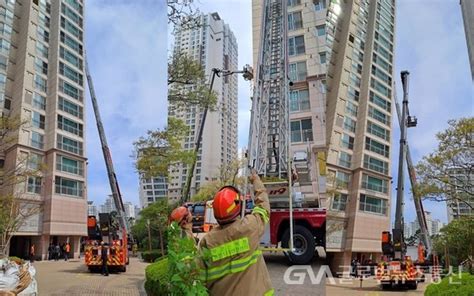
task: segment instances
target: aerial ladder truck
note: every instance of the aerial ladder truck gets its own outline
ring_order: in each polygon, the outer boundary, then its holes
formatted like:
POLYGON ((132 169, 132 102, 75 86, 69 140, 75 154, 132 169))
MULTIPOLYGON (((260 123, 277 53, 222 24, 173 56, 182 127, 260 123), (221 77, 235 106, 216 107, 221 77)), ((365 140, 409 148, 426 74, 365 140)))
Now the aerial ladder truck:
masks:
POLYGON ((401 75, 403 94, 402 112, 395 96, 395 104, 401 131, 397 189, 397 196, 395 220, 395 226, 391 233, 387 231, 382 233, 382 251, 385 259, 378 265, 376 277, 381 284, 383 289, 396 285, 405 286, 412 289, 416 289, 418 282, 424 281, 424 273, 425 267, 429 267, 435 275, 438 267, 437 258, 432 252, 432 246, 422 202, 416 186, 416 174, 407 141, 407 128, 416 126, 417 122, 415 117, 409 116, 408 105, 408 79, 409 73, 404 70, 401 75), (403 213, 404 199, 404 167, 405 159, 408 168, 410 183, 412 188, 413 196, 417 217, 419 223, 421 236, 418 248, 418 258, 415 262, 410 256, 406 256, 406 245, 404 239, 404 217, 403 213), (429 258, 425 257, 425 253, 430 254, 429 258))
POLYGON ((97 221, 95 216, 89 216, 87 221, 88 229, 88 238, 85 245, 85 263, 88 267, 90 271, 102 267, 102 261, 100 252, 102 252, 101 241, 108 245, 109 252, 107 262, 109 268, 124 272, 126 271, 126 266, 129 262, 128 243, 129 227, 125 217, 125 212, 122 198, 114 168, 109 148, 107 143, 104 129, 101 118, 93 84, 86 58, 85 68, 90 94, 96 121, 103 154, 106 166, 109 183, 116 210, 116 212, 99 214, 99 221, 97 221))
POLYGON ((297 172, 292 162, 294 157, 290 153, 289 88, 292 84, 288 76, 287 29, 287 0, 263 0, 262 7, 261 38, 256 73, 254 77, 254 91, 253 95, 247 156, 250 167, 256 170, 263 179, 268 192, 271 205, 270 222, 267 227, 261 246, 263 250, 274 251, 284 251, 293 264, 307 264, 312 260, 318 246, 324 247, 325 243, 326 213, 325 209, 304 207, 303 197, 301 193, 296 191, 293 185, 297 180, 297 172), (264 180, 278 180, 275 182, 268 182, 264 180))

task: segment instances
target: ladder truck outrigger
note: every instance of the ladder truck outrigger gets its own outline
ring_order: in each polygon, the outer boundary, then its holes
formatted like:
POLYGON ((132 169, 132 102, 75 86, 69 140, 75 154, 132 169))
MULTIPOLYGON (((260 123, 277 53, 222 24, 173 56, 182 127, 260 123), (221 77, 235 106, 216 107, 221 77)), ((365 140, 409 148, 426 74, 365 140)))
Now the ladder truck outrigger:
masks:
POLYGON ((125 212, 123 202, 113 164, 109 148, 107 143, 104 129, 99 111, 98 104, 91 76, 89 70, 87 61, 86 59, 85 68, 90 94, 95 116, 100 140, 107 171, 109 183, 111 190, 116 212, 99 214, 99 221, 97 221, 95 216, 88 216, 88 237, 84 248, 85 256, 85 263, 91 271, 98 269, 102 266, 101 250, 101 241, 108 245, 109 252, 107 262, 109 269, 125 272, 126 266, 129 262, 128 243, 129 245, 129 229, 128 224, 125 218, 125 212))
POLYGON ((398 174, 396 211, 394 228, 391 233, 387 231, 382 233, 382 250, 384 258, 377 268, 376 278, 380 283, 383 289, 389 288, 395 285, 401 286, 405 286, 411 289, 416 289, 418 283, 425 280, 424 271, 427 267, 432 268, 435 274, 437 266, 437 258, 432 252, 432 247, 422 203, 421 198, 417 193, 416 188, 416 175, 407 141, 407 128, 416 126, 417 120, 414 116, 409 116, 408 105, 408 80, 409 72, 404 70, 401 74, 403 93, 402 112, 395 96, 396 109, 401 130, 398 174), (404 217, 403 213, 404 199, 404 164, 406 159, 408 169, 410 182, 412 189, 417 217, 420 227, 421 238, 418 248, 418 260, 414 261, 410 256, 406 256, 406 245, 404 239, 404 217), (430 254, 430 259, 426 258, 425 253, 430 254))
POLYGON ((265 182, 271 205, 270 222, 261 243, 263 250, 274 251, 284 251, 293 264, 309 264, 316 253, 316 246, 325 247, 326 210, 319 207, 304 207, 304 196, 295 190, 297 171, 293 164, 293 159, 300 165, 305 162, 309 161, 307 156, 300 156, 294 157, 290 155, 289 87, 291 83, 288 77, 287 28, 287 0, 264 0, 262 8, 262 19, 260 48, 254 83, 254 95, 253 93, 249 137, 249 147, 247 153, 249 168, 253 168, 265 179, 279 180, 275 182, 265 182))

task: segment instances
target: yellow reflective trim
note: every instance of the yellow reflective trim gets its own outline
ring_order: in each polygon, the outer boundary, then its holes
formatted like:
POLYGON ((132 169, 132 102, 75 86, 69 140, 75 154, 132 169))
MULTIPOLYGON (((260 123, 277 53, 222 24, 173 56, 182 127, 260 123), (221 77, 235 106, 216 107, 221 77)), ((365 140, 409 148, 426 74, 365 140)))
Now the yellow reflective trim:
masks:
POLYGON ((229 262, 221 266, 211 268, 207 270, 207 281, 215 280, 224 276, 228 274, 241 272, 246 270, 250 266, 256 263, 259 257, 263 253, 258 250, 251 255, 247 257, 229 262))
POLYGON ((264 208, 257 206, 252 210, 252 214, 257 214, 261 215, 265 223, 268 223, 269 221, 269 216, 267 210, 264 209, 264 208))
POLYGON ((210 249, 212 261, 216 261, 242 253, 246 252, 250 250, 249 240, 246 236, 242 238, 238 239, 221 245, 210 249))
POLYGON ((233 202, 227 209, 227 211, 226 209, 227 214, 231 212, 236 206, 235 202, 234 204, 233 202))
POLYGON ((272 290, 268 290, 268 291, 264 293, 264 296, 273 296, 274 294, 274 289, 270 289, 272 290))

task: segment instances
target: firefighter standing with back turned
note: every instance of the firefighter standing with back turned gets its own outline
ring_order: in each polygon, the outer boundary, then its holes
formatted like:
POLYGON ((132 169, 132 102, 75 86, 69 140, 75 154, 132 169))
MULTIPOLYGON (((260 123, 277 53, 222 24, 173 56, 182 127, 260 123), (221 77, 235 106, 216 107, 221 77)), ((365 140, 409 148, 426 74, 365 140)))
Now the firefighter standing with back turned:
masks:
POLYGON ((254 169, 249 179, 253 184, 255 192, 255 206, 251 214, 240 219, 241 207, 241 197, 239 192, 234 186, 226 186, 220 189, 215 196, 213 203, 214 216, 219 224, 200 241, 199 247, 204 255, 204 249, 209 249, 209 258, 202 261, 203 269, 202 275, 210 295, 223 296, 227 295, 264 296, 274 295, 274 293, 268 271, 261 250, 259 250, 260 240, 264 232, 265 226, 269 221, 270 206, 265 187, 254 169))
POLYGON ((187 207, 181 206, 175 209, 174 209, 170 215, 170 223, 175 222, 180 226, 182 232, 181 233, 181 237, 187 237, 192 239, 195 240, 195 239, 192 232, 192 215, 188 209, 187 207))

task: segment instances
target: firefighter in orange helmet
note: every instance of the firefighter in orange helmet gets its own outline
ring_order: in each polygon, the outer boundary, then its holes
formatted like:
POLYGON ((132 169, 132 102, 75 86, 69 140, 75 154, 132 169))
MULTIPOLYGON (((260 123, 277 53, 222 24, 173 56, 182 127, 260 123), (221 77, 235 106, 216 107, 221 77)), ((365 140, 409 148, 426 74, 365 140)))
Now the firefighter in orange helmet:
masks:
POLYGON ((204 258, 201 263, 202 269, 202 279, 205 283, 210 295, 273 295, 274 292, 267 268, 261 250, 259 250, 260 240, 264 232, 265 226, 269 221, 270 206, 266 189, 254 170, 250 176, 255 192, 255 206, 250 215, 240 218, 242 197, 237 189, 231 186, 226 186, 220 189, 215 196, 213 202, 214 215, 219 225, 215 227, 205 236, 201 239, 199 246, 204 258), (210 250, 205 253, 204 249, 210 250))
POLYGON ((170 223, 175 222, 181 227, 182 231, 182 237, 186 236, 193 239, 194 241, 194 237, 192 231, 192 215, 188 209, 184 206, 181 206, 175 209, 174 209, 170 215, 170 223))

